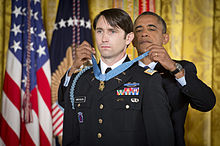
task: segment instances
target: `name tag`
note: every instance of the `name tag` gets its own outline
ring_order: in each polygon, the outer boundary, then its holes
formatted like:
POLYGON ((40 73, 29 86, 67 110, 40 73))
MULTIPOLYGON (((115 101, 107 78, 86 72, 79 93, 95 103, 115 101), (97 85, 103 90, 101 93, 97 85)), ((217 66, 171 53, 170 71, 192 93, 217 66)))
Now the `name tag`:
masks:
POLYGON ((86 96, 79 96, 75 97, 75 103, 85 103, 86 101, 86 96))

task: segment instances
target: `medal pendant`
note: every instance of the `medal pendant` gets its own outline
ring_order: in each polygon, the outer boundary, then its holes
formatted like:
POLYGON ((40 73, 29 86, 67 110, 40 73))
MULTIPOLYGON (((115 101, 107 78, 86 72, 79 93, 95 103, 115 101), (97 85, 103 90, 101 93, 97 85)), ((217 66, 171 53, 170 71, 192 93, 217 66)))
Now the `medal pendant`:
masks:
POLYGON ((99 88, 99 90, 103 91, 104 87, 105 89, 104 81, 100 81, 99 88))

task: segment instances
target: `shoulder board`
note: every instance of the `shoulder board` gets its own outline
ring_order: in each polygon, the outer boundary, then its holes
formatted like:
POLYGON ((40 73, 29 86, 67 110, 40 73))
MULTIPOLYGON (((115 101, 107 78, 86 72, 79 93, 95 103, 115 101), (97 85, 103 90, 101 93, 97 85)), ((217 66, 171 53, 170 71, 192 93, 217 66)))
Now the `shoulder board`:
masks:
POLYGON ((148 74, 152 75, 156 72, 158 71, 154 70, 153 70, 149 68, 144 71, 144 72, 148 74))

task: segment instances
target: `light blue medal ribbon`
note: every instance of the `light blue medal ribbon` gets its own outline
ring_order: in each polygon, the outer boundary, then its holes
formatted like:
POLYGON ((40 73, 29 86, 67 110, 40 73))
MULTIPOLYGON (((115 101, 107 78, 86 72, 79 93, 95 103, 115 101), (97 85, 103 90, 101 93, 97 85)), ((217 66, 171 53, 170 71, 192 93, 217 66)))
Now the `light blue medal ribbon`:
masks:
MULTIPOLYGON (((148 55, 149 51, 146 52, 138 57, 128 62, 126 62, 120 65, 114 69, 110 71, 106 74, 101 74, 101 72, 97 64, 96 60, 92 55, 93 68, 94 74, 96 79, 102 81, 107 81, 121 73, 126 70, 136 62, 140 60, 148 55)), ((75 109, 74 104, 74 92, 76 84, 81 75, 86 71, 92 67, 86 67, 80 71, 76 76, 74 79, 70 89, 70 100, 72 104, 72 109, 75 109)))
POLYGON ((96 79, 102 81, 107 81, 118 75, 129 68, 131 66, 136 62, 140 60, 148 55, 149 51, 146 52, 138 57, 128 62, 126 62, 120 65, 114 69, 105 74, 101 74, 101 72, 97 64, 96 59, 92 56, 93 69, 94 73, 96 79))

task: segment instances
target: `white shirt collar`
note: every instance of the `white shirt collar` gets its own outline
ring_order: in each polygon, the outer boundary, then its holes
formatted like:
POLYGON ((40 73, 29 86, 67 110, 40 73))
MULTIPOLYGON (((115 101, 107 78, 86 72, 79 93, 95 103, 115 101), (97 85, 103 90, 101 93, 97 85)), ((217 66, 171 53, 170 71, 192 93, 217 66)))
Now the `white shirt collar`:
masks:
POLYGON ((100 59, 100 66, 102 74, 104 74, 106 69, 109 67, 112 69, 113 69, 117 67, 122 64, 125 60, 127 56, 127 53, 123 58, 111 66, 109 66, 103 62, 101 58, 100 59))
POLYGON ((145 68, 143 67, 147 66, 151 69, 154 70, 155 66, 156 66, 157 62, 151 62, 150 64, 146 65, 142 62, 140 61, 138 61, 138 64, 139 66, 145 68))

